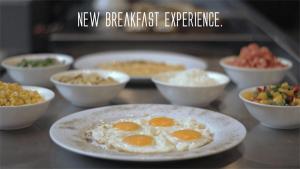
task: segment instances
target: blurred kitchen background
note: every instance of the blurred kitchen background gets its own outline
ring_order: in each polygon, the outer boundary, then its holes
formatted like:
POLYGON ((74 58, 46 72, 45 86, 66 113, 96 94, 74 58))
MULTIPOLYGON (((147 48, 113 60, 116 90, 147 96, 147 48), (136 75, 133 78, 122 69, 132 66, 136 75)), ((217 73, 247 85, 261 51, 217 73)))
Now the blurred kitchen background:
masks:
POLYGON ((226 56, 238 51, 241 46, 253 42, 258 42, 278 49, 282 49, 287 55, 295 55, 299 58, 299 27, 300 21, 299 17, 300 13, 299 9, 300 1, 296 0, 213 0, 97 0, 0 0, 0 51, 7 56, 24 53, 49 52, 54 52, 67 53, 76 57, 84 54, 109 50, 136 49, 148 49, 169 50, 199 55, 212 56, 226 56), (137 30, 119 28, 109 30, 102 26, 95 28, 77 28, 77 11, 102 11, 173 11, 219 11, 221 14, 221 21, 223 24, 223 28, 189 28, 167 29, 162 28, 158 29, 135 29, 137 30))

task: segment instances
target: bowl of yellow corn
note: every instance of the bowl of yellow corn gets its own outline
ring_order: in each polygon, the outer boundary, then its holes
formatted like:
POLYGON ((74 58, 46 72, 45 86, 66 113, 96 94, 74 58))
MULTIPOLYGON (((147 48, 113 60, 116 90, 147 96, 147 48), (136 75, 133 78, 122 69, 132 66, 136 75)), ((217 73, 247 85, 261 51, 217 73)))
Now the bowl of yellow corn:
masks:
POLYGON ((40 87, 28 86, 22 86, 18 84, 14 83, 6 83, 0 81, 0 130, 8 130, 19 129, 31 126, 35 121, 41 117, 48 107, 49 103, 53 99, 55 94, 51 90, 44 88, 40 87))
POLYGON ((240 99, 243 101, 247 109, 253 117, 260 121, 262 125, 272 128, 281 129, 292 129, 300 127, 300 85, 290 85, 286 82, 281 84, 264 86, 255 87, 242 90, 239 94, 240 99))

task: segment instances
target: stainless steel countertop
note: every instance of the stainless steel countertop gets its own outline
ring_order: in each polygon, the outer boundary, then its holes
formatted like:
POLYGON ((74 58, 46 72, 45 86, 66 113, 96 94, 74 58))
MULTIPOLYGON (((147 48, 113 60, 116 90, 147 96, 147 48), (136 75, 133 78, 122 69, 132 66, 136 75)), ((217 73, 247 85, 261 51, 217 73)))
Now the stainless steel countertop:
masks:
MULTIPOLYGON (((145 163, 123 162, 96 159, 75 154, 61 148, 56 145, 51 141, 48 133, 51 125, 60 118, 83 109, 73 106, 62 98, 60 94, 54 89, 56 96, 49 108, 42 118, 41 118, 29 128, 13 131, 0 131, 0 168, 97 168, 266 168, 270 167, 283 168, 300 168, 300 130, 275 130, 267 128, 259 124, 247 111, 238 97, 238 90, 234 84, 230 83, 226 88, 226 92, 216 101, 211 104, 207 109, 214 110, 233 117, 243 123, 246 127, 248 132, 245 140, 238 146, 228 151, 207 157, 184 161, 157 163, 145 163)), ((113 100, 112 104, 149 103, 168 103, 153 86, 143 87, 135 87, 129 86, 119 94, 117 98, 113 100)), ((12 81, 6 74, 1 80, 8 81, 12 81)), ((217 66, 215 70, 221 70, 217 66)))

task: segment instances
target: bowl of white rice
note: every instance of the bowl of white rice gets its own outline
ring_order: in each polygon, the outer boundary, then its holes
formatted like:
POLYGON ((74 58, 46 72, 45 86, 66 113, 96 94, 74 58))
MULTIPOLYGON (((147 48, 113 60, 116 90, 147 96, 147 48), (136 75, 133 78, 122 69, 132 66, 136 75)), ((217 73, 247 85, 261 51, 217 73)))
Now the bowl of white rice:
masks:
POLYGON ((190 69, 182 71, 159 74, 151 78, 160 92, 167 100, 173 104, 179 105, 194 106, 206 106, 223 94, 225 86, 230 82, 229 78, 225 75, 217 72, 209 71, 205 71, 198 69, 190 69))

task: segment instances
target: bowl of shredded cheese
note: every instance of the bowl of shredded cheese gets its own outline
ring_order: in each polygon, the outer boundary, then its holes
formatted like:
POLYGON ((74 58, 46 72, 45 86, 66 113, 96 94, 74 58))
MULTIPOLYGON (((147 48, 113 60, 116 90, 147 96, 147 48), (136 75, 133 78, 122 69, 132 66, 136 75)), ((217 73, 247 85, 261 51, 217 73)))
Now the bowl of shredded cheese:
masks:
POLYGON ((0 130, 7 130, 24 128, 32 125, 32 123, 39 119, 46 110, 50 102, 54 98, 54 94, 51 90, 44 88, 40 87, 28 86, 22 86, 18 84, 14 83, 6 83, 0 81, 0 130))
POLYGON ((152 80, 162 95, 169 101, 173 104, 181 105, 194 106, 206 106, 219 97, 223 92, 225 87, 229 82, 229 78, 225 75, 220 73, 209 71, 205 71, 198 69, 190 69, 184 71, 168 73, 164 73, 153 77, 152 80))

